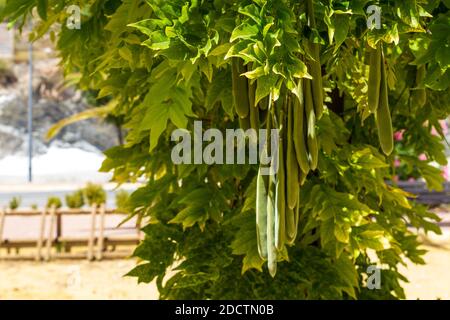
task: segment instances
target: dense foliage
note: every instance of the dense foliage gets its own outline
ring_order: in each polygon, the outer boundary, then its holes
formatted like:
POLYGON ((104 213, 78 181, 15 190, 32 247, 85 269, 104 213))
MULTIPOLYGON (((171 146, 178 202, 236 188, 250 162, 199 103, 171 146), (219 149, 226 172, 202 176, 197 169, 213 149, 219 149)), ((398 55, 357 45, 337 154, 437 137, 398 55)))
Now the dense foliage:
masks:
POLYGON ((40 18, 34 29, 34 38, 50 32, 55 40, 68 78, 84 89, 97 90, 99 98, 112 98, 102 111, 123 118, 127 132, 125 144, 107 151, 102 171, 114 171, 114 180, 120 183, 145 178, 147 184, 132 194, 128 203, 133 213, 144 217, 146 238, 134 253, 144 262, 129 273, 143 283, 156 280, 162 299, 227 299, 270 298, 293 299, 404 298, 401 281, 406 281, 397 268, 406 262, 423 263, 423 251, 410 227, 438 233, 437 217, 413 201, 392 182, 395 160, 406 164, 433 189, 440 189, 443 181, 441 173, 432 163, 446 164, 440 122, 449 115, 450 55, 450 1, 391 0, 371 1, 314 0, 316 26, 307 23, 305 1, 277 0, 79 0, 82 17, 80 30, 68 30, 66 6, 74 2, 62 0, 4 0, 0 18, 23 26, 34 7, 40 18), (170 136, 174 128, 192 129, 194 120, 202 120, 205 128, 235 128, 239 126, 232 95, 231 60, 240 59, 249 70, 245 75, 256 87, 256 100, 270 96, 276 99, 283 88, 294 89, 299 80, 309 76, 309 70, 300 57, 305 54, 306 42, 319 45, 326 109, 316 125, 319 146, 318 169, 309 173, 301 189, 298 237, 294 245, 284 249, 279 257, 278 272, 275 278, 270 277, 257 249, 255 218, 256 179, 257 165, 174 165, 170 157, 173 145, 170 136), (376 123, 368 104, 369 51, 383 43, 389 91, 389 104, 394 130, 403 132, 402 145, 388 157, 381 152, 376 123), (383 269, 381 290, 366 290, 367 267, 375 264, 383 269), (381 6, 381 29, 368 30, 366 8, 373 3, 381 6), (431 134, 434 128, 441 136, 431 134))

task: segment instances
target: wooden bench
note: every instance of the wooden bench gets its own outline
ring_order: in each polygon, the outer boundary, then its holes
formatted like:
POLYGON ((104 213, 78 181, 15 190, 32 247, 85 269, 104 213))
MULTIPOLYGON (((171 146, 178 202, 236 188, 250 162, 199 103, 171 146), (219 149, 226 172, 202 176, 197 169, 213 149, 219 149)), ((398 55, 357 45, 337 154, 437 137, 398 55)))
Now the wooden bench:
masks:
POLYGON ((404 182, 402 181, 397 183, 398 187, 404 190, 417 196, 415 200, 419 203, 425 204, 431 206, 437 206, 443 204, 450 204, 450 182, 445 183, 443 191, 438 192, 436 191, 429 191, 425 182, 418 181, 412 182, 404 182))
POLYGON ((59 210, 54 207, 47 209, 26 211, 20 210, 8 211, 0 209, 0 249, 6 249, 8 254, 5 258, 0 255, 0 259, 29 259, 33 258, 38 261, 48 261, 53 258, 86 258, 91 261, 106 258, 116 258, 130 256, 130 251, 115 252, 116 246, 124 246, 137 245, 143 238, 139 223, 136 226, 136 235, 118 236, 105 236, 105 217, 108 215, 126 215, 115 210, 105 208, 105 205, 93 205, 89 210, 81 209, 67 209, 59 210), (6 218, 11 216, 22 217, 40 217, 39 232, 37 239, 3 239, 6 218), (62 216, 79 216, 82 215, 90 215, 89 237, 64 237, 62 234, 62 216), (36 248, 35 255, 31 256, 19 255, 19 250, 23 248, 36 248), (86 253, 81 253, 71 252, 73 247, 87 247, 86 253), (11 256, 10 254, 12 249, 16 250, 17 256, 11 256), (111 252, 107 252, 108 245, 112 248, 111 252), (57 252, 52 252, 52 248, 58 248, 57 252), (48 218, 50 221, 49 226, 47 222, 48 218))

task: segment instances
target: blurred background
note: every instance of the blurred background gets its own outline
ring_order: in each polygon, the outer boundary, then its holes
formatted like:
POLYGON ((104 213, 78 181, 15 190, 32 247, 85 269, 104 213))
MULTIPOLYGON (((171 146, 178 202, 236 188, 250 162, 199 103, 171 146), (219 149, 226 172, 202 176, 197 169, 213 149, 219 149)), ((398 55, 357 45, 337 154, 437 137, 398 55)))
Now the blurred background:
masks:
POLYGON ((98 173, 104 157, 102 152, 122 142, 122 128, 110 119, 80 121, 65 127, 51 140, 46 139, 47 131, 57 122, 94 107, 96 93, 77 91, 73 85, 77 79, 64 80, 57 55, 48 36, 32 44, 32 61, 26 30, 21 35, 18 30, 9 30, 6 24, 0 24, 0 207, 3 213, 0 217, 0 299, 156 299, 158 294, 154 286, 139 286, 133 278, 123 276, 135 266, 136 260, 128 258, 139 241, 140 232, 135 218, 119 226, 127 216, 126 208, 118 209, 117 200, 125 207, 126 198, 137 186, 130 183, 119 187, 110 183, 110 173, 98 173), (107 214, 103 224, 98 208, 93 230, 90 198, 100 196, 105 201, 107 210, 117 210, 119 214, 107 214), (56 205, 60 212, 73 210, 70 216, 57 215, 54 222, 49 211, 43 219, 39 213, 47 206, 56 205), (29 149, 30 136, 28 128, 30 84, 32 88, 32 153, 29 149), (102 258, 89 257, 89 242, 92 238, 93 250, 100 246, 100 228, 102 233, 102 258), (39 240, 42 221, 44 225, 40 257, 36 256, 36 244, 39 240), (81 194, 82 203, 69 203, 77 194, 81 194), (32 157, 31 183, 29 173, 30 153, 32 157), (51 239, 47 257, 46 243, 51 239), (33 71, 30 78, 30 61, 33 71), (89 185, 92 191, 86 191, 89 185))
MULTIPOLYGON (((33 44, 33 74, 32 78, 33 98, 33 183, 81 183, 87 178, 94 182, 106 183, 109 179, 108 174, 99 174, 98 170, 102 161, 102 151, 118 144, 118 128, 112 124, 104 121, 88 120, 79 122, 64 128, 56 138, 49 141, 45 140, 45 135, 52 125, 65 118, 87 109, 94 100, 89 94, 74 90, 70 83, 64 82, 58 60, 49 38, 45 38, 33 44)), ((19 184, 27 181, 28 159, 28 143, 27 128, 29 75, 29 45, 26 34, 20 36, 17 30, 9 30, 4 23, 0 28, 0 181, 4 183, 19 184)))

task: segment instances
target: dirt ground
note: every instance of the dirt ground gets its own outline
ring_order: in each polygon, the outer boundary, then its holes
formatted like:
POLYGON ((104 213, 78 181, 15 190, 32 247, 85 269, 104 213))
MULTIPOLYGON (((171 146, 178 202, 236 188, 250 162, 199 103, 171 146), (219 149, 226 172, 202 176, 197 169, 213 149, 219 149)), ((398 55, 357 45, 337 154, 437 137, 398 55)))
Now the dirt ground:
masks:
POLYGON ((410 280, 404 286, 408 299, 435 300, 435 299, 450 300, 450 232, 446 231, 443 236, 423 239, 424 243, 423 249, 428 251, 424 258, 426 265, 419 265, 410 264, 405 268, 401 269, 402 273, 410 280))
POLYGON ((111 260, 99 262, 77 261, 34 262, 24 261, 0 261, 0 299, 60 299, 65 300, 74 299, 158 299, 158 294, 155 285, 137 284, 136 278, 124 277, 137 263, 133 260, 111 260))
POLYGON ((439 299, 446 300, 450 300, 450 276, 449 272, 450 260, 450 248, 445 249, 435 248, 427 248, 429 251, 425 258, 427 265, 423 266, 417 266, 413 265, 409 266, 403 274, 409 279, 409 283, 404 285, 408 299, 434 300, 439 299))
MULTIPOLYGON (((136 279, 123 276, 136 265, 136 261, 132 259, 124 259, 98 262, 91 262, 75 260, 69 261, 38 262, 22 261, 0 261, 0 299, 152 299, 158 299, 158 294, 154 284, 137 284, 136 279)), ((411 281, 404 285, 408 299, 441 299, 450 300, 450 232, 446 232, 444 236, 424 238, 424 247, 428 252, 425 257, 427 265, 421 266, 409 264, 406 268, 402 268, 402 273, 411 281)))
MULTIPOLYGON (((143 284, 138 285, 135 278, 123 277, 135 264, 135 260, 113 260, 100 262, 74 261, 60 261, 45 263, 18 261, 0 261, 0 299, 158 299, 158 294, 154 284, 147 285, 143 284)), ((450 275, 449 271, 450 259, 450 247, 443 247, 425 246, 429 251, 425 258, 428 264, 424 266, 409 265, 403 272, 410 281, 405 287, 408 299, 450 299, 450 275)))

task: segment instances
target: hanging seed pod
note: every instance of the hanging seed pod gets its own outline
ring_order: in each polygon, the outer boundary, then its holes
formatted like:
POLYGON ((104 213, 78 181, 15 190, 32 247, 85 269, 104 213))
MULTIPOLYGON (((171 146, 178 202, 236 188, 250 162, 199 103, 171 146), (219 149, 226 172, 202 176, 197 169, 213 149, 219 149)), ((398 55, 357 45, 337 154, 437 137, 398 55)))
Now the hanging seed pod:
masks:
POLYGON ((262 168, 260 168, 258 172, 257 180, 256 207, 256 221, 257 231, 258 251, 260 256, 263 260, 267 260, 268 256, 267 247, 267 225, 268 195, 268 185, 269 183, 268 176, 261 173, 262 168))
POLYGON ((305 83, 305 104, 307 124, 307 140, 309 156, 309 160, 311 170, 316 170, 318 163, 318 144, 315 125, 316 125, 316 118, 315 113, 313 107, 311 87, 311 81, 306 80, 305 83))
POLYGON ((238 119, 240 128, 244 130, 245 131, 249 129, 250 129, 251 125, 250 127, 250 121, 249 117, 241 118, 240 116, 238 119))
MULTIPOLYGON (((314 60, 309 62, 309 67, 311 74, 313 78, 312 83, 312 94, 316 118, 319 119, 322 117, 324 108, 323 86, 321 66, 320 59, 320 49, 319 44, 310 42, 309 48, 313 59, 314 60)), ((310 28, 315 29, 316 27, 314 8, 312 0, 307 0, 307 9, 308 23, 310 28)))
POLYGON ((382 51, 381 85, 380 102, 376 115, 376 120, 378 129, 378 133, 381 146, 382 150, 386 155, 390 155, 392 152, 394 147, 392 121, 389 107, 388 94, 388 88, 386 72, 384 62, 384 55, 382 51))
POLYGON ((380 97, 381 72, 381 48, 379 44, 376 49, 371 49, 370 52, 369 73, 368 88, 368 103, 369 109, 372 113, 376 113, 379 105, 380 97))
POLYGON ((286 244, 291 245, 294 243, 297 235, 298 223, 298 207, 295 208, 286 210, 286 244))
POLYGON ((287 144, 286 165, 287 195, 287 203, 289 208, 292 209, 297 205, 297 201, 299 196, 299 166, 297 161, 294 143, 293 138, 294 138, 293 117, 293 103, 292 99, 298 99, 295 97, 288 97, 287 106, 287 129, 286 134, 287 144))
POLYGON ((279 109, 279 115, 278 120, 280 132, 280 138, 278 142, 278 170, 276 176, 276 197, 275 204, 276 202, 275 213, 275 241, 276 247, 279 251, 283 248, 285 241, 285 224, 286 196, 286 179, 285 156, 285 144, 286 134, 285 113, 284 109, 286 105, 286 98, 277 100, 277 106, 279 109))
POLYGON ((236 112, 240 118, 244 118, 248 117, 249 113, 249 103, 248 96, 249 98, 248 89, 247 78, 240 75, 246 72, 241 60, 237 58, 232 58, 232 84, 233 98, 236 112))
POLYGON ((277 264, 278 254, 275 241, 275 209, 276 205, 275 200, 275 192, 276 181, 274 181, 274 176, 269 176, 269 182, 267 202, 267 253, 268 269, 271 276, 275 277, 277 269, 277 264))
POLYGON ((304 131, 305 123, 304 98, 303 81, 301 78, 299 81, 300 97, 294 96, 292 97, 293 103, 293 138, 294 142, 297 161, 302 172, 306 175, 309 173, 310 169, 308 156, 305 137, 304 131))
MULTIPOLYGON (((427 96, 426 89, 423 87, 417 89, 412 91, 411 102, 411 103, 415 104, 420 108, 424 107, 426 103, 427 99, 427 96)), ((422 66, 417 67, 416 76, 416 82, 415 82, 417 87, 422 86, 426 76, 426 69, 425 65, 420 65, 422 66)))
POLYGON ((258 106, 255 106, 256 82, 250 83, 252 82, 248 81, 249 104, 250 112, 250 125, 252 129, 258 130, 260 126, 259 114, 259 110, 258 106))

